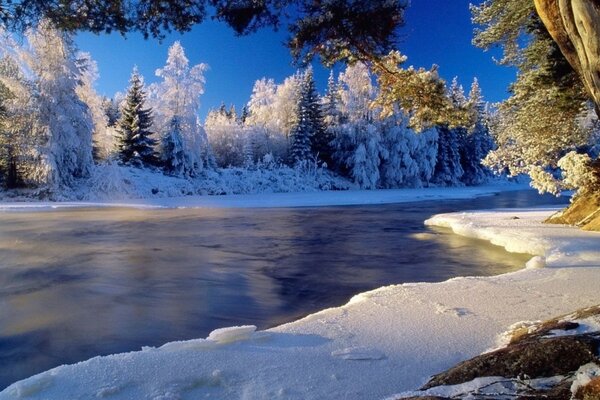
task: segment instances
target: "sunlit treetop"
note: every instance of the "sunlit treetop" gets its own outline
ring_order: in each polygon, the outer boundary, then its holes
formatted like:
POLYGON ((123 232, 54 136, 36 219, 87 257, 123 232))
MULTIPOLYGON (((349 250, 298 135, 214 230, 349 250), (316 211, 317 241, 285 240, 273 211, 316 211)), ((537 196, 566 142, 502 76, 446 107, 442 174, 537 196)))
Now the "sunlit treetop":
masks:
POLYGON ((87 31, 95 33, 107 33, 115 31, 124 34, 131 32, 140 32, 146 37, 163 38, 165 34, 174 31, 185 32, 208 17, 226 22, 238 35, 245 35, 264 27, 280 28, 285 25, 290 33, 288 45, 296 59, 305 61, 319 54, 326 64, 343 59, 369 58, 383 55, 392 50, 396 41, 396 29, 404 24, 404 11, 408 5, 408 0, 195 0, 104 0, 0 0, 0 22, 9 31, 20 32, 37 25, 41 19, 47 18, 58 28, 65 31, 87 31))

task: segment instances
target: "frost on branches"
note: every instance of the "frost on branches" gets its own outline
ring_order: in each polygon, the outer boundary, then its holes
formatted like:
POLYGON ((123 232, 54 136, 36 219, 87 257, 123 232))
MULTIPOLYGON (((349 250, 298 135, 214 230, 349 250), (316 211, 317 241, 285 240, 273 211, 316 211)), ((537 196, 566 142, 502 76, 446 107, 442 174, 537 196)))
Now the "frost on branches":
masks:
POLYGON ((35 94, 37 105, 37 122, 39 131, 43 139, 38 148, 34 150, 39 161, 39 166, 32 171, 30 176, 35 182, 47 184, 51 186, 70 186, 75 179, 89 176, 93 166, 91 141, 93 129, 93 121, 88 107, 82 102, 77 93, 77 89, 81 81, 82 71, 77 65, 76 50, 71 38, 66 34, 53 29, 50 24, 43 22, 38 29, 27 32, 28 49, 22 49, 22 56, 31 70, 35 87, 35 94))
POLYGON ((164 67, 156 70, 156 74, 163 81, 149 86, 149 103, 154 111, 154 128, 162 137, 170 127, 172 119, 176 116, 179 123, 185 156, 185 160, 183 169, 185 173, 191 176, 197 175, 205 167, 213 163, 211 151, 208 147, 208 140, 205 132, 198 122, 198 112, 200 105, 200 97, 204 92, 205 79, 204 74, 208 70, 208 65, 202 63, 191 67, 181 44, 177 41, 169 48, 167 61, 164 67))

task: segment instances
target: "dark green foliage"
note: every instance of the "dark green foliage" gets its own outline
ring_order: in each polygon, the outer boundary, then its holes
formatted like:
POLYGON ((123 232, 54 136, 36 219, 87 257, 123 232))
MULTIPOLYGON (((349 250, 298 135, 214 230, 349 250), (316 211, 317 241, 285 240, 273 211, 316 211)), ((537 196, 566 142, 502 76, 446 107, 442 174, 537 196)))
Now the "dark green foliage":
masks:
POLYGON ((174 30, 181 32, 188 31, 192 26, 205 20, 209 6, 214 9, 215 18, 225 22, 239 35, 244 35, 266 26, 277 28, 286 22, 291 35, 288 45, 296 59, 308 59, 318 54, 329 63, 348 58, 362 58, 386 54, 394 46, 396 29, 403 24, 407 2, 380 0, 371 1, 359 0, 296 1, 286 0, 134 0, 130 1, 118 0, 30 0, 24 1, 0 0, 0 23, 9 30, 22 31, 36 25, 43 18, 47 18, 58 28, 65 31, 86 31, 97 33, 117 31, 123 34, 134 31, 140 32, 146 37, 164 38, 164 34, 174 30))
POLYGON ((332 159, 333 149, 331 143, 333 140, 333 135, 330 130, 325 127, 322 109, 321 100, 317 92, 313 76, 312 71, 308 71, 305 75, 302 86, 301 95, 307 107, 307 117, 310 131, 311 151, 319 160, 323 161, 329 165, 333 163, 332 159))
POLYGON ((120 135, 119 148, 119 158, 122 163, 140 167, 143 166, 158 165, 158 162, 154 148, 156 145, 156 140, 150 137, 153 135, 150 129, 152 125, 152 110, 144 107, 145 99, 146 95, 143 89, 143 84, 140 76, 135 70, 130 81, 130 85, 120 119, 117 124, 117 131, 120 135))

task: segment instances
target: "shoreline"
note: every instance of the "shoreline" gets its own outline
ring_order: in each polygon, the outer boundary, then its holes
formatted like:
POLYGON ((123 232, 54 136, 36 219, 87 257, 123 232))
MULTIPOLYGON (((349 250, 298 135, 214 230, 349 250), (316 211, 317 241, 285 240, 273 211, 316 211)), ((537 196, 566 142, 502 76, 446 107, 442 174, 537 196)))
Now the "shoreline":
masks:
POLYGON ((502 334, 511 325, 520 321, 545 319, 600 302, 600 273, 600 235, 562 226, 541 225, 541 221, 552 211, 523 209, 437 215, 429 222, 448 226, 462 234, 470 232, 488 240, 501 238, 507 243, 518 243, 518 249, 546 259, 544 268, 531 268, 492 277, 461 277, 438 283, 412 283, 388 286, 354 296, 346 305, 321 311, 294 322, 256 333, 252 327, 235 327, 218 330, 205 339, 169 343, 159 348, 145 348, 141 351, 94 358, 74 365, 62 366, 11 385, 0 394, 0 398, 37 398, 54 399, 93 396, 118 399, 141 398, 196 398, 202 395, 239 398, 287 398, 298 399, 349 398, 353 399, 384 398, 419 387, 430 376, 464 360, 497 346, 502 334))

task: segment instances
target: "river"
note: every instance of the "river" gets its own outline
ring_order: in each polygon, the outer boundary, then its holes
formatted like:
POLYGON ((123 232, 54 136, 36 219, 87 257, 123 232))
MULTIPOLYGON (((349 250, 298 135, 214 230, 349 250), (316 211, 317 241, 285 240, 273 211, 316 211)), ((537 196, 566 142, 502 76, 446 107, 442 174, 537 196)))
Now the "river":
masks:
POLYGON ((485 242, 462 237, 438 228, 425 227, 422 222, 433 214, 453 211, 492 208, 526 207, 543 204, 563 204, 568 200, 538 195, 530 190, 468 200, 409 203, 395 205, 262 209, 64 209, 30 212, 5 212, 0 214, 0 389, 16 381, 61 364, 78 362, 94 356, 136 350, 144 346, 157 346, 169 341, 205 337, 214 328, 252 323, 262 329, 288 322, 321 309, 344 304, 355 294, 386 285, 407 282, 436 282, 458 276, 499 274, 522 268, 530 256, 510 253, 485 242))

